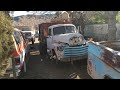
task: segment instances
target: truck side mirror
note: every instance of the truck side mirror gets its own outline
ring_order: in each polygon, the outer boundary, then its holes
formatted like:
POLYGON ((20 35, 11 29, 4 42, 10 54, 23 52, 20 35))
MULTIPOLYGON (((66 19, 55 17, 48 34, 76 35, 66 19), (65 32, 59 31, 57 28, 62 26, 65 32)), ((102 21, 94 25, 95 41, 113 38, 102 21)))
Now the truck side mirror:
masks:
POLYGON ((51 36, 46 36, 46 38, 49 38, 51 36))

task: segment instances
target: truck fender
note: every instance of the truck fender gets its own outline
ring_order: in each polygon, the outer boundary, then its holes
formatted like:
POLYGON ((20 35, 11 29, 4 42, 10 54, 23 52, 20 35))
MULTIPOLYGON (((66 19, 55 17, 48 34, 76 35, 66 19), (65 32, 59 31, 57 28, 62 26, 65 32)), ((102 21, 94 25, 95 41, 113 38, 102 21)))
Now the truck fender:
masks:
POLYGON ((51 48, 52 54, 57 56, 57 46, 59 45, 55 44, 52 44, 52 50, 51 48))

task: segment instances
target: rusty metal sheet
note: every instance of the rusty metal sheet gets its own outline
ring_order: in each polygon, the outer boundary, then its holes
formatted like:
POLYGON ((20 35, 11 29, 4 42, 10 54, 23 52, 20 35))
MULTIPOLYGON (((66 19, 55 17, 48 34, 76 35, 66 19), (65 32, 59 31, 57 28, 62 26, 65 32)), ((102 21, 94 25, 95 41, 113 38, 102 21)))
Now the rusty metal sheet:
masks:
POLYGON ((114 53, 109 51, 105 49, 104 48, 104 53, 102 53, 103 59, 102 60, 110 66, 114 68, 120 68, 120 56, 119 55, 115 55, 114 53))
MULTIPOLYGON (((91 44, 93 48, 92 49, 94 48, 94 50, 92 50, 88 48, 88 52, 89 50, 91 53, 91 50, 93 54, 94 54, 99 58, 101 58, 101 60, 110 66, 114 68, 120 68, 120 55, 116 54, 118 53, 120 49, 120 45, 115 44, 112 44, 112 42, 104 42, 102 47, 102 42, 101 45, 97 45, 94 43, 91 44)), ((114 43, 115 43, 115 41, 113 42, 114 43)), ((116 42, 118 42, 117 40, 116 42)))
POLYGON ((97 42, 99 43, 94 42, 90 42, 88 46, 88 53, 87 68, 88 73, 92 78, 97 79, 104 79, 106 75, 113 79, 120 79, 120 51, 118 50, 120 50, 119 46, 120 48, 120 41, 114 41, 112 42, 103 42, 101 43, 97 42))

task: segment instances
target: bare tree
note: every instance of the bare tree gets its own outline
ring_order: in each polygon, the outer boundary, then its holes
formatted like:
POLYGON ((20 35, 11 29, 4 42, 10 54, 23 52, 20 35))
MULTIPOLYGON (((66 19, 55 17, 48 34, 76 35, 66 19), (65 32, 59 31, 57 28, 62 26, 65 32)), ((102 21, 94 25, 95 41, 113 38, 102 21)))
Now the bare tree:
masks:
POLYGON ((76 25, 77 26, 81 26, 82 35, 83 33, 84 35, 85 22, 85 17, 86 11, 67 11, 69 14, 71 18, 72 23, 76 25))
POLYGON ((14 26, 29 26, 31 29, 32 27, 35 28, 35 26, 36 26, 41 23, 48 22, 50 22, 50 19, 43 19, 45 18, 41 19, 36 17, 36 15, 34 15, 30 17, 26 16, 21 17, 19 21, 18 22, 14 21, 14 26))
POLYGON ((105 13, 106 17, 106 21, 108 24, 108 40, 116 40, 116 30, 117 32, 116 23, 116 16, 118 13, 118 11, 106 11, 105 13))

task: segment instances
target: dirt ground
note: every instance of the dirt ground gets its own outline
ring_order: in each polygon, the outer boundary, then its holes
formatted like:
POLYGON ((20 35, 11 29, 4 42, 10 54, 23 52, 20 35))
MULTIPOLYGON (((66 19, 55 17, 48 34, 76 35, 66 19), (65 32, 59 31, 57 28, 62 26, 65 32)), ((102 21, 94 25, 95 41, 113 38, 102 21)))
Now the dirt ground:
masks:
POLYGON ((37 43, 39 42, 35 43, 34 47, 36 48, 30 51, 30 55, 27 65, 27 72, 22 74, 20 77, 20 79, 91 79, 91 78, 87 73, 87 62, 86 64, 87 60, 86 59, 84 60, 75 61, 73 65, 71 63, 67 62, 68 63, 64 62, 59 62, 61 63, 57 64, 53 61, 52 61, 46 57, 44 58, 40 55, 39 50, 39 43, 37 43))

